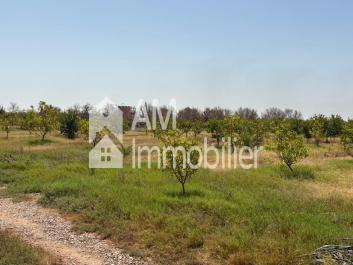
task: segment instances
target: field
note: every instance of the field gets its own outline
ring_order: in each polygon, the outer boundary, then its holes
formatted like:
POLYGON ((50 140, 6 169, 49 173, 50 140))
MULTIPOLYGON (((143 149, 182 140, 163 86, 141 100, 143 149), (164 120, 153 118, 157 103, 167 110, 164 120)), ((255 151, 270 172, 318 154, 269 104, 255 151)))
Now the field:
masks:
MULTIPOLYGON (((339 143, 322 144, 319 148, 308 142, 309 156, 296 166, 297 176, 293 177, 277 163, 275 154, 269 151, 262 151, 259 168, 250 170, 238 169, 227 170, 219 169, 213 170, 201 169, 186 185, 187 193, 185 197, 180 194, 180 186, 171 174, 155 167, 134 169, 128 166, 120 170, 106 169, 95 170, 94 174, 88 170, 88 153, 91 147, 81 139, 70 141, 58 135, 51 135, 45 143, 38 142, 36 137, 22 131, 15 131, 10 134, 10 139, 6 140, 4 134, 0 135, 0 184, 6 187, 6 194, 24 200, 27 193, 41 193, 39 202, 44 206, 59 209, 63 215, 75 223, 75 229, 80 232, 86 231, 99 233, 101 237, 110 239, 133 255, 152 258, 156 264, 230 264, 234 265, 257 264, 309 264, 304 255, 323 245, 342 243, 342 239, 353 237, 353 214, 352 210, 353 194, 353 160, 345 155, 339 143)), ((149 134, 128 132, 125 138, 128 142, 133 135, 138 138, 138 143, 156 143, 155 139, 149 134)))

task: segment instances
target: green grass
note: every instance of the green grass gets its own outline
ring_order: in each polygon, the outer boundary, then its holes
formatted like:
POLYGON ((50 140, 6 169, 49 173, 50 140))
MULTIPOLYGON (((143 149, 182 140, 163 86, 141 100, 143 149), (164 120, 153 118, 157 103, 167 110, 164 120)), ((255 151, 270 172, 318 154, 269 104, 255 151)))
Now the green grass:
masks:
MULTIPOLYGON (((134 253, 153 256, 154 260, 161 263, 186 264, 206 260, 211 264, 248 262, 256 264, 298 264, 297 256, 325 244, 337 243, 340 238, 353 236, 353 222, 352 201, 346 201, 340 198, 314 199, 304 184, 315 181, 321 181, 335 176, 335 161, 321 169, 316 167, 297 167, 297 171, 308 178, 287 178, 282 176, 278 166, 263 166, 256 170, 244 170, 218 171, 200 170, 197 174, 187 185, 187 196, 182 196, 177 181, 167 172, 155 169, 136 169, 126 168, 119 170, 96 170, 92 176, 87 167, 88 150, 83 148, 30 153, 13 153, 14 161, 8 162, 0 161, 0 181, 8 185, 8 191, 13 194, 38 192, 43 193, 40 201, 43 205, 58 208, 69 213, 77 213, 80 217, 75 226, 80 231, 98 232, 104 238, 110 238, 134 253), (310 178, 315 170, 315 179, 310 178)), ((339 167, 346 172, 353 172, 353 162, 338 161, 339 167)))
POLYGON ((30 139, 32 140, 27 140, 26 143, 31 146, 42 145, 50 144, 54 143, 54 141, 49 139, 43 139, 45 140, 39 139, 30 139))
POLYGON ((3 231, 0 231, 0 265, 52 265, 59 264, 55 259, 40 249, 32 247, 23 242, 7 232, 3 231))
POLYGON ((168 172, 156 169, 132 169, 128 167, 117 170, 96 170, 92 175, 87 167, 89 148, 76 146, 71 148, 30 152, 21 150, 0 148, 0 184, 7 184, 7 193, 14 195, 37 192, 42 193, 40 203, 49 207, 54 207, 66 212, 77 214, 75 226, 78 231, 98 232, 102 238, 109 238, 135 255, 141 256, 148 255, 152 256, 154 261, 161 264, 231 264, 235 265, 254 264, 308 264, 298 258, 301 254, 308 253, 321 245, 339 243, 340 238, 353 237, 353 223, 352 200, 341 197, 315 196, 310 189, 311 184, 335 185, 338 181, 349 184, 353 177, 353 162, 345 160, 326 160, 314 166, 295 166, 295 175, 276 165, 262 165, 256 170, 201 170, 186 184, 187 196, 181 196, 181 188, 177 181, 168 172))

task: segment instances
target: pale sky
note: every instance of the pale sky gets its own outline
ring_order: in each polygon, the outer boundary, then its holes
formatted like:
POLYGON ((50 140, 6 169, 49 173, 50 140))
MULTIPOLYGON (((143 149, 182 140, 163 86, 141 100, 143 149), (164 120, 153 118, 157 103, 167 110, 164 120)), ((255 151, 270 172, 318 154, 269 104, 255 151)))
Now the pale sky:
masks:
POLYGON ((253 0, 235 1, 180 0, 140 1, 135 0, 117 1, 40 1, 0 1, 0 106, 15 102, 25 108, 41 100, 62 107, 89 102, 94 104, 107 97, 118 103, 135 105, 140 98, 148 100, 156 99, 165 104, 174 97, 179 108, 190 105, 202 108, 209 106, 218 106, 236 109, 241 106, 255 108, 261 113, 265 108, 273 106, 298 109, 307 117, 315 113, 334 114, 338 113, 344 117, 353 117, 353 1, 347 0, 253 0))

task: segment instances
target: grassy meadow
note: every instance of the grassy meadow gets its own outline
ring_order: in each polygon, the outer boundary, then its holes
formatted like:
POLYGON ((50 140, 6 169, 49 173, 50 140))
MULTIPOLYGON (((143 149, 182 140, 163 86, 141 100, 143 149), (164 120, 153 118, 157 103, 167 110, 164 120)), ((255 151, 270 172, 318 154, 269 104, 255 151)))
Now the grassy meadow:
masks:
MULTIPOLYGON (((343 238, 353 237, 353 160, 345 156, 339 143, 323 144, 319 148, 308 142, 309 156, 296 166, 296 176, 291 178, 287 170, 279 166, 274 153, 267 151, 261 152, 259 168, 250 170, 237 169, 227 170, 220 169, 212 170, 202 169, 186 184, 187 196, 181 196, 180 185, 170 173, 156 168, 133 169, 127 165, 123 170, 103 169, 95 170, 94 174, 88 170, 88 153, 91 147, 81 139, 71 141, 52 134, 44 144, 21 130, 10 133, 10 137, 7 141, 4 134, 0 135, 0 184, 6 186, 8 195, 21 198, 28 193, 41 193, 40 203, 45 206, 59 209, 64 215, 75 223, 75 228, 80 232, 97 232, 103 238, 109 238, 130 253, 139 256, 151 256, 157 264, 227 264, 236 265, 257 264, 261 265, 290 264, 308 264, 307 260, 301 256, 323 245, 341 243, 343 238)), ((128 132, 126 137, 127 141, 133 136, 138 137, 138 143, 152 143, 156 141, 152 136, 134 132, 128 132)))

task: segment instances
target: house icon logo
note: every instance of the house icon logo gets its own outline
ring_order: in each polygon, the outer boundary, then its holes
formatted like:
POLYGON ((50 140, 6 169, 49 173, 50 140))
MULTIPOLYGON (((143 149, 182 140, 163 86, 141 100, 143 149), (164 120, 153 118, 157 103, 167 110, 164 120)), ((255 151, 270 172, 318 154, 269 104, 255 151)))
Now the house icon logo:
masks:
POLYGON ((123 168, 123 155, 109 135, 113 136, 114 140, 123 143, 123 114, 119 107, 106 97, 105 99, 95 106, 89 115, 89 142, 95 144, 94 148, 89 153, 89 168, 123 168), (103 132, 106 132, 100 141, 96 143, 97 136, 103 132))
POLYGON ((89 167, 92 168, 122 168, 123 166, 123 155, 113 142, 108 135, 105 135, 99 143, 90 151, 89 156, 89 167))

